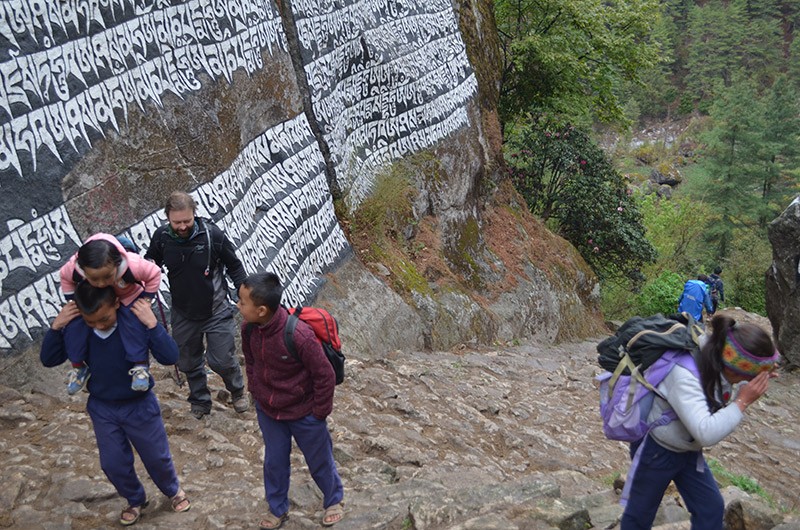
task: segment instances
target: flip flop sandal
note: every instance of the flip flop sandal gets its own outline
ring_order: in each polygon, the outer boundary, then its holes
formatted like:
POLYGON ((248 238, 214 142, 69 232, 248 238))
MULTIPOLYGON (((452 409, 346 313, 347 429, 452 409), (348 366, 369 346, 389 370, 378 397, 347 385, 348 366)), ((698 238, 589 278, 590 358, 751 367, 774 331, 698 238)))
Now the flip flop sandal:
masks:
POLYGON ((332 526, 337 523, 341 521, 344 517, 343 503, 337 503, 326 508, 322 520, 322 525, 328 527, 332 526), (334 518, 333 520, 329 520, 329 518, 334 518))
POLYGON ((129 526, 134 524, 138 522, 141 517, 141 512, 142 506, 128 506, 121 511, 119 522, 124 526, 129 526))
POLYGON ((188 511, 191 507, 191 503, 183 490, 179 490, 179 491, 175 496, 171 498, 171 504, 173 511, 180 513, 188 511), (184 507, 179 507, 184 503, 186 503, 184 507))
POLYGON ((259 526, 260 530, 274 530, 279 529, 288 518, 288 512, 279 517, 274 515, 270 512, 269 514, 260 521, 259 526))

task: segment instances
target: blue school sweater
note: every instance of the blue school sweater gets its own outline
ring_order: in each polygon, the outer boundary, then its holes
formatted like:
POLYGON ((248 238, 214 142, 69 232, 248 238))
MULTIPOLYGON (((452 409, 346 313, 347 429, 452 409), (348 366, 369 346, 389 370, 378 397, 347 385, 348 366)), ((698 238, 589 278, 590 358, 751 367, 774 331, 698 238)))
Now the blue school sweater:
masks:
MULTIPOLYGON (((142 397, 147 393, 131 390, 131 376, 128 372, 135 364, 125 359, 125 349, 119 327, 123 326, 127 329, 138 329, 141 336, 146 337, 148 347, 156 361, 164 365, 176 364, 178 357, 178 348, 175 342, 167 333, 161 324, 157 324, 153 329, 149 329, 126 307, 121 305, 117 312, 118 325, 111 334, 105 338, 100 337, 92 329, 88 334, 87 357, 86 361, 91 374, 87 387, 90 394, 99 399, 116 401, 133 399, 142 397)), ((53 367, 61 364, 67 360, 64 337, 62 331, 49 329, 44 338, 40 353, 40 360, 45 367, 53 367)), ((78 325, 87 326, 81 318, 78 325)), ((155 384, 150 377, 150 389, 155 384)))

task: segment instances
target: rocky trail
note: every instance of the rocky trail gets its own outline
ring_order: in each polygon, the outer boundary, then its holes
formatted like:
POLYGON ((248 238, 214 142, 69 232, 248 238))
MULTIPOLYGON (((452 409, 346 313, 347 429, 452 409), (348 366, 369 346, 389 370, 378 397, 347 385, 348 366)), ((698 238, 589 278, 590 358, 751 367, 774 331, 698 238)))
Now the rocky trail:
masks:
MULTIPOLYGON (((595 340, 555 346, 527 345, 427 353, 394 351, 382 359, 348 358, 348 379, 338 389, 330 423, 338 465, 345 485, 346 518, 336 529, 513 529, 613 527, 621 510, 612 480, 627 471, 627 446, 604 439, 597 414, 595 340)), ((0 527, 47 529, 118 528, 117 518, 124 504, 100 471, 91 424, 84 410, 86 394, 67 397, 64 384, 67 367, 43 370, 32 384, 20 390, 0 386, 0 527)), ((199 421, 190 416, 184 390, 173 382, 170 368, 155 368, 156 386, 179 475, 193 503, 191 511, 176 515, 137 463, 151 501, 136 528, 254 529, 265 510, 261 465, 263 448, 254 411, 235 414, 216 375, 209 378, 217 398, 212 414, 199 421)), ((800 481, 800 373, 785 373, 772 384, 766 397, 748 409, 746 420, 732 436, 706 452, 732 474, 750 476, 773 498, 770 527, 800 528, 798 492, 800 481)), ((287 530, 321 528, 322 502, 298 451, 292 453, 291 517, 284 526, 287 530)), ((686 511, 681 510, 677 494, 669 493, 656 522, 670 528, 688 528, 686 511)), ((726 488, 726 498, 745 495, 726 488)))

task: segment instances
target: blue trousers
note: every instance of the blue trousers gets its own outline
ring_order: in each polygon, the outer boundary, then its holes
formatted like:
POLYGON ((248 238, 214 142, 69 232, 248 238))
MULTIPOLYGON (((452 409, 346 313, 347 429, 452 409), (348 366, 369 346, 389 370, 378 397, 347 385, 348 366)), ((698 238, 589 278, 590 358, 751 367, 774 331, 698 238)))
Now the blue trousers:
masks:
MULTIPOLYGON (((673 480, 691 516, 691 529, 696 530, 721 530, 723 526, 724 502, 715 480, 700 451, 676 452, 668 450, 648 436, 642 441, 645 445, 633 478, 629 499, 621 520, 621 530, 642 530, 651 528, 665 491, 673 480)), ((631 455, 635 454, 638 444, 631 444, 631 455)))
POLYGON ((343 486, 334 461, 332 441, 325 420, 320 420, 310 415, 298 420, 275 420, 269 417, 256 405, 257 414, 259 425, 265 445, 264 462, 264 474, 265 496, 272 514, 279 517, 288 512, 289 506, 288 494, 291 468, 290 457, 293 436, 302 453, 313 479, 323 494, 323 507, 326 508, 341 501, 343 497, 343 486))
POLYGON ((126 499, 130 506, 140 506, 146 501, 145 490, 135 471, 132 447, 136 449, 149 475, 160 491, 171 498, 179 492, 179 482, 172 459, 158 401, 153 391, 147 391, 143 397, 119 402, 103 400, 89 396, 87 403, 87 410, 92 420, 102 469, 120 496, 126 499))

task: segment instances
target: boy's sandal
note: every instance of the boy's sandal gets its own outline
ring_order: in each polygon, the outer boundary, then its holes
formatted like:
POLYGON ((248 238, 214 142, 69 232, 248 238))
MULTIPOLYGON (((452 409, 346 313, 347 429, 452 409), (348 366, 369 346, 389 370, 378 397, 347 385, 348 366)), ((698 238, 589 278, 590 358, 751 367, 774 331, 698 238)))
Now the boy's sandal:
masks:
POLYGON ((322 525, 327 527, 332 526, 342 520, 344 516, 343 503, 339 503, 332 505, 325 509, 322 521, 322 525))
POLYGON ((129 526, 134 524, 140 520, 141 514, 141 506, 128 506, 121 511, 119 522, 124 526, 129 526))
POLYGON ((175 496, 171 498, 171 503, 172 509, 176 512, 180 513, 188 511, 191 507, 191 503, 182 488, 175 496))
POLYGON ((269 512, 267 516, 262 519, 259 524, 260 530, 272 530, 279 529, 288 518, 288 512, 279 517, 269 512))

